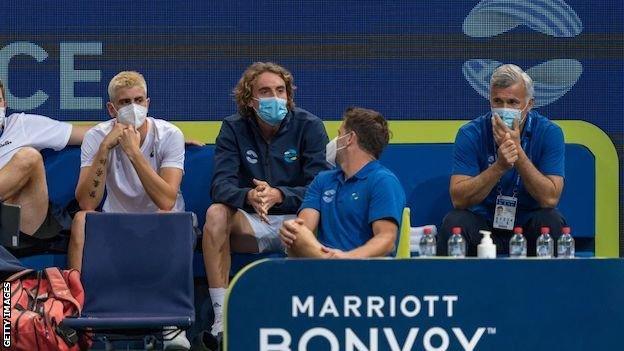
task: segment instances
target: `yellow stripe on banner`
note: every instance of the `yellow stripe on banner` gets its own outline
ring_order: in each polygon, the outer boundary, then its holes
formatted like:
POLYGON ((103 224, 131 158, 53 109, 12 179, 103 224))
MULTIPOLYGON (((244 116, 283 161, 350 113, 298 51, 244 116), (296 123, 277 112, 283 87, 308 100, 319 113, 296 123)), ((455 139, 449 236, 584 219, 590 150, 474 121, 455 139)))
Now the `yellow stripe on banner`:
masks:
MULTIPOLYGON (((584 145, 595 157, 596 162, 595 169, 596 182, 595 187, 595 250, 596 256, 609 257, 619 257, 619 162, 616 150, 611 140, 602 130, 588 122, 576 120, 555 121, 562 129, 567 143, 584 145)), ((417 121, 389 121, 389 125, 393 135, 389 142, 393 144, 410 143, 453 143, 458 129, 469 121, 463 120, 419 120, 417 121)), ((173 123, 181 129, 187 140, 195 140, 210 144, 214 144, 221 125, 220 121, 178 121, 173 123)), ((324 121, 330 139, 336 136, 341 121, 324 121)))

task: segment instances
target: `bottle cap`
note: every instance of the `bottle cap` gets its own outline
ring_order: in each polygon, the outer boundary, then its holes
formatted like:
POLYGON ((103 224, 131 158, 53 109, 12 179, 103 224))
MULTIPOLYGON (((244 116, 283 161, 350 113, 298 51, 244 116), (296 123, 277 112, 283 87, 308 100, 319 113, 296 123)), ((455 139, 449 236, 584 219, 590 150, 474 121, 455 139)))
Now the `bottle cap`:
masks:
POLYGON ((481 230, 478 232, 480 233, 484 236, 483 237, 481 241, 481 244, 493 244, 493 241, 491 237, 491 231, 481 230))
POLYGON ((431 235, 432 231, 433 230, 429 227, 425 227, 424 230, 424 234, 427 235, 431 235))
POLYGON ((453 227, 452 230, 452 234, 457 234, 457 235, 461 234, 461 228, 459 227, 453 227))
POLYGON ((544 227, 541 227, 541 234, 549 234, 550 230, 550 228, 546 226, 542 226, 544 227))
POLYGON ((562 228, 562 233, 565 234, 570 234, 571 232, 571 230, 569 226, 566 226, 562 228))
POLYGON ((518 226, 516 227, 515 227, 513 231, 515 235, 516 234, 522 234, 523 232, 523 228, 518 226))

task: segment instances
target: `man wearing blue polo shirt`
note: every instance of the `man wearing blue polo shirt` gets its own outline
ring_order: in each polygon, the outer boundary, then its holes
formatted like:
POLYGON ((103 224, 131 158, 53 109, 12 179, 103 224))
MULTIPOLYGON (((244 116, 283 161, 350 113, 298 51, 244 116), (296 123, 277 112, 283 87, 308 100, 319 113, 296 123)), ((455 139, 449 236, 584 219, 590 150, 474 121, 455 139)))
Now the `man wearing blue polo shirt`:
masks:
POLYGON ((490 98, 491 112, 472 121, 461 127, 456 135, 452 175, 450 182, 450 194, 455 209, 444 218, 438 242, 438 253, 446 255, 448 238, 452 227, 460 227, 467 242, 467 255, 476 255, 476 248, 481 239, 478 231, 482 229, 492 230, 498 254, 508 253, 510 237, 515 226, 522 226, 527 237, 528 255, 534 255, 536 240, 542 226, 548 226, 555 237, 559 236, 565 220, 556 209, 564 184, 564 140, 562 130, 547 118, 531 110, 534 104, 532 79, 516 65, 507 64, 499 67, 493 72, 490 83, 490 98))
POLYGON ((330 258, 358 258, 386 256, 394 251, 398 230, 401 224, 401 214, 406 202, 404 191, 396 176, 377 160, 388 143, 390 134, 387 123, 383 116, 376 111, 359 108, 350 108, 345 112, 344 120, 339 129, 338 137, 329 142, 326 149, 326 155, 328 163, 339 166, 332 170, 321 172, 313 181, 308 189, 296 219, 285 221, 280 229, 280 237, 290 256, 299 257, 330 258), (316 230, 319 236, 313 235, 316 230))

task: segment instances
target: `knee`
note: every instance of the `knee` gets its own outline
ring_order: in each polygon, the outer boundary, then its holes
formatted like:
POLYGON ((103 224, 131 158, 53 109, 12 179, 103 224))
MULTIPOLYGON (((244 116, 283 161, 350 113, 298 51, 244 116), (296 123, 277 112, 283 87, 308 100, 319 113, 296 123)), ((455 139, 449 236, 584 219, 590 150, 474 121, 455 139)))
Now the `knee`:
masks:
POLYGON ((229 222, 232 215, 232 210, 226 205, 217 203, 211 205, 206 212, 206 219, 203 230, 204 234, 204 237, 214 232, 213 228, 227 226, 229 222))
POLYGON ((31 147, 24 147, 19 150, 16 153, 13 157, 13 159, 17 164, 20 167, 26 170, 30 170, 36 168, 43 168, 43 159, 39 151, 31 147))

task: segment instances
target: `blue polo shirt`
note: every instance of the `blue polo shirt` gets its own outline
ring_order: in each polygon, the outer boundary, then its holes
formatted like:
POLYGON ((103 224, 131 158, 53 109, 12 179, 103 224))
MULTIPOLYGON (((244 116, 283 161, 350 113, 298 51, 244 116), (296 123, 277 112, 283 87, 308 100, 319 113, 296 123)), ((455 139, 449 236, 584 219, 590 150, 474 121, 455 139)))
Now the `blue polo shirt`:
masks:
POLYGON ((396 176, 379 162, 375 160, 367 164, 349 179, 344 180, 344 174, 340 168, 322 172, 317 175, 307 190, 300 210, 307 208, 312 208, 320 212, 320 219, 317 238, 325 246, 346 251, 360 247, 373 237, 372 223, 377 220, 384 219, 393 220, 400 229, 402 212, 406 202, 404 191, 396 176))
MULTIPOLYGON (((524 150, 535 167, 544 175, 555 175, 564 177, 565 147, 562 129, 547 118, 534 111, 530 111, 527 117, 527 121, 521 135, 521 141, 524 150)), ((492 132, 491 112, 473 120, 460 128, 457 134, 454 146, 454 154, 452 175, 460 175, 477 176, 495 162, 497 156, 497 152, 492 132)), ((483 202, 470 208, 473 212, 481 215, 491 221, 493 220, 494 206, 499 186, 503 195, 511 196, 518 180, 518 172, 512 167, 502 177, 499 183, 490 193, 483 202)), ((518 203, 516 224, 524 223, 526 216, 529 212, 540 208, 539 204, 532 197, 525 188, 521 178, 517 190, 518 203)))

